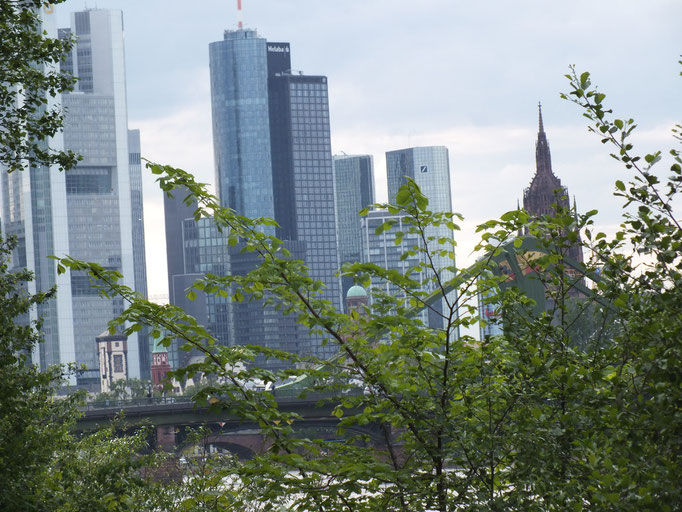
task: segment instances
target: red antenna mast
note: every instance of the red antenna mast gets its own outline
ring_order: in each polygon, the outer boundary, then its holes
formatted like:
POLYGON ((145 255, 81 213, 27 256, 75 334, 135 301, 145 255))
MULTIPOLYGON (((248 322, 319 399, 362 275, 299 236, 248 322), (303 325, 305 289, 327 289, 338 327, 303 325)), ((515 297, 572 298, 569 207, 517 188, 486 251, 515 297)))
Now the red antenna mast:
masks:
POLYGON ((241 29, 243 28, 243 24, 241 16, 242 14, 242 0, 237 0, 238 21, 238 28, 241 29))

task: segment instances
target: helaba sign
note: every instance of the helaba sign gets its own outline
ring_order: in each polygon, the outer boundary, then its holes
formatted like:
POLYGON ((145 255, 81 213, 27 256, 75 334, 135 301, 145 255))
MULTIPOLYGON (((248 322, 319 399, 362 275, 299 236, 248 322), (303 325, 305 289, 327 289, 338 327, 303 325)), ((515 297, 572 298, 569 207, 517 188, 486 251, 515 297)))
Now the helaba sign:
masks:
POLYGON ((290 50, 289 46, 279 45, 268 45, 268 52, 279 53, 288 53, 290 50))

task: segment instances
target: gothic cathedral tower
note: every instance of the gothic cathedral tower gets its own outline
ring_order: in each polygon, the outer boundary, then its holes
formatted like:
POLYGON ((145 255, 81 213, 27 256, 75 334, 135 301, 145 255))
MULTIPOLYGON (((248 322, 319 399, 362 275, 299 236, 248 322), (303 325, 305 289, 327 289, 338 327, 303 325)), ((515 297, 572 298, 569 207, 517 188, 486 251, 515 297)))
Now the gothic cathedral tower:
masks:
MULTIPOLYGON (((550 150, 543 124, 541 107, 539 103, 539 129, 536 144, 536 171, 529 187, 524 190, 523 205, 524 209, 533 216, 550 215, 555 214, 557 206, 570 210, 568 189, 562 185, 561 181, 554 173, 552 169, 550 150)), ((576 262, 583 263, 583 255, 579 233, 576 243, 568 249, 567 256, 576 262)), ((574 214, 575 212, 575 200, 574 202, 574 214)))

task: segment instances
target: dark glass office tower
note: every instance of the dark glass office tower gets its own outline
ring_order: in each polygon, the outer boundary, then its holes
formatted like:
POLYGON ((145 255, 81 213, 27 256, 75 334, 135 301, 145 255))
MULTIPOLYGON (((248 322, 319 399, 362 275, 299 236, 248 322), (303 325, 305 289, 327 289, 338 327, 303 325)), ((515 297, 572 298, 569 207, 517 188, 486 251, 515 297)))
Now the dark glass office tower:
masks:
MULTIPOLYGON (((337 307, 341 306, 340 283, 336 273, 339 267, 336 234, 334 199, 334 183, 331 150, 327 78, 322 76, 293 75, 289 73, 278 73, 270 77, 269 86, 270 120, 275 208, 275 218, 280 226, 277 231, 278 238, 304 245, 305 255, 304 260, 313 278, 322 281, 327 286, 323 296, 334 303, 337 307)), ((322 347, 320 338, 305 338, 300 347, 303 353, 326 357, 332 355, 332 346, 322 347)))
MULTIPOLYGON (((185 199, 188 195, 188 190, 180 188, 173 191, 171 196, 164 194, 164 212, 168 283, 169 303, 176 304, 176 292, 174 284, 174 276, 178 275, 185 274, 183 234, 183 221, 186 219, 192 219, 197 206, 196 201, 192 201, 189 205, 185 204, 185 199)), ((183 290, 178 290, 178 295, 183 290)))
MULTIPOLYGON (((312 277, 325 282, 324 297, 340 307, 340 284, 335 274, 338 267, 335 221, 327 82, 326 77, 292 74, 289 43, 268 42, 252 30, 225 31, 225 40, 210 44, 212 103, 216 173, 221 203, 247 216, 263 216, 275 218, 280 226, 276 231, 277 236, 284 240, 294 256, 305 261, 312 277)), ((302 354, 331 355, 331 347, 322 347, 321 337, 313 337, 290 318, 284 317, 257 302, 245 302, 231 305, 230 343, 259 344, 302 354)), ((245 273, 257 263, 251 255, 240 254, 236 247, 229 252, 230 271, 236 274, 245 273)), ((269 362, 269 366, 279 366, 280 362, 269 362)))

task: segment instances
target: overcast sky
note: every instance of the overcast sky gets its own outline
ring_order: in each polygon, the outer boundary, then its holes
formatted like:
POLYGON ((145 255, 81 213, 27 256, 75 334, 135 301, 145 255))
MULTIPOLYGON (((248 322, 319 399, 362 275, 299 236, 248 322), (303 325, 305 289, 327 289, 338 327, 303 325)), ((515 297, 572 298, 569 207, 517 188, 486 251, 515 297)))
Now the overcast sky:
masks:
MULTIPOLYGON (((555 172, 576 198, 579 210, 600 209, 597 222, 607 229, 619 222, 620 202, 611 196, 613 180, 626 175, 595 136, 588 134, 578 108, 558 96, 569 88, 564 75, 572 63, 580 71, 589 70, 617 115, 638 120, 637 148, 643 153, 673 147, 669 129, 681 119, 682 83, 677 62, 682 51, 682 1, 674 0, 471 1, 449 0, 243 0, 243 22, 268 40, 291 42, 293 69, 329 77, 330 113, 333 153, 374 154, 378 199, 385 200, 385 151, 419 145, 446 145, 450 151, 453 209, 466 217, 462 233, 457 234, 459 264, 471 262, 475 225, 515 207, 534 172, 534 145, 537 129, 537 104, 540 100, 555 172)), ((237 0, 88 0, 70 0, 59 6, 59 26, 69 26, 68 13, 88 7, 122 9, 125 26, 129 128, 141 128, 143 157, 191 170, 204 182, 214 183, 208 60, 208 43, 222 39, 224 29, 237 28, 237 0)), ((150 175, 145 176, 145 219, 149 291, 152 296, 167 294, 162 197, 150 175)))

